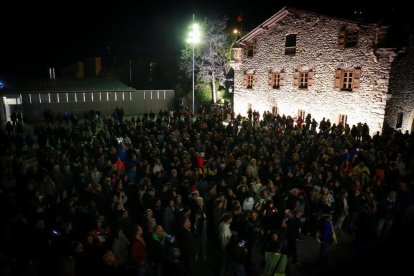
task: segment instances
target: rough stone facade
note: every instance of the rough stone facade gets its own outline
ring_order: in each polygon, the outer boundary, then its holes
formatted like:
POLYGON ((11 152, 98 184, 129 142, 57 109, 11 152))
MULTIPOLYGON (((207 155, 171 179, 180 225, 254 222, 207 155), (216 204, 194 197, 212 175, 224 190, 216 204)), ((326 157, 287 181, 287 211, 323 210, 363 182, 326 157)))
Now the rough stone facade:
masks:
POLYGON ((414 41, 414 37, 413 35, 409 48, 399 54, 392 66, 389 90, 392 96, 390 100, 387 102, 386 113, 386 123, 391 127, 403 131, 403 132, 408 131, 414 134, 414 41), (399 115, 400 113, 400 125, 397 123, 399 115))
POLYGON ((297 117, 299 110, 304 111, 305 116, 309 113, 319 122, 324 117, 334 123, 338 124, 340 115, 347 115, 347 123, 351 126, 364 121, 369 125, 371 134, 381 130, 383 126, 387 101, 390 97, 388 89, 391 64, 395 56, 393 49, 377 48, 376 44, 381 27, 374 24, 361 24, 288 8, 284 8, 251 32, 238 41, 238 47, 233 48, 233 58, 231 64, 235 71, 234 96, 234 109, 236 114, 246 115, 249 107, 260 112, 276 110, 278 113, 297 117), (359 88, 352 91, 342 91, 335 88, 336 70, 348 68, 360 68, 359 88), (351 28, 357 30, 359 34, 356 47, 345 48, 338 47, 338 36, 343 28, 351 28), (297 70, 311 71, 313 75, 313 82, 305 89, 298 88, 295 84, 295 74, 297 70), (284 72, 284 84, 277 89, 269 87, 268 78, 271 71, 284 72), (285 54, 285 45, 286 37, 291 34, 296 34, 296 51, 294 55, 285 54), (249 73, 255 76, 255 86, 250 89, 245 87, 246 82, 244 75, 249 73), (253 57, 246 57, 244 47, 252 43, 256 44, 253 57))

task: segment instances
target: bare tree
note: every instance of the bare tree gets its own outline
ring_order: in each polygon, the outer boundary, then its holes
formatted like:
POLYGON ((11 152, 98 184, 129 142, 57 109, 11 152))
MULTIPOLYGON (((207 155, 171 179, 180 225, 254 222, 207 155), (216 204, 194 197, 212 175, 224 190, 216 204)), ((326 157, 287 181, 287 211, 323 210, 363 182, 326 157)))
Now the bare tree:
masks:
MULTIPOLYGON (((218 81, 220 85, 224 84, 228 67, 228 54, 231 43, 230 36, 226 29, 228 18, 224 17, 225 18, 212 20, 206 18, 202 25, 202 40, 200 44, 195 47, 195 70, 197 74, 197 82, 199 83, 212 85, 213 102, 216 103, 217 99, 217 92, 216 81, 218 81)), ((192 75, 192 45, 187 45, 185 49, 182 50, 181 55, 180 69, 184 72, 186 76, 190 78, 192 75)))

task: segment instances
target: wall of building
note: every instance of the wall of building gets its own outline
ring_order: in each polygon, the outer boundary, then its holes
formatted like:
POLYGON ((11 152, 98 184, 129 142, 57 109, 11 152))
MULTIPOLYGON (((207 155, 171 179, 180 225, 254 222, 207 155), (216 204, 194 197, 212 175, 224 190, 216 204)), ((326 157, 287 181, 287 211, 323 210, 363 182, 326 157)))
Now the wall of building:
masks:
POLYGON ((389 51, 380 51, 374 52, 372 47, 375 40, 375 26, 359 26, 359 39, 357 47, 341 49, 338 46, 338 35, 345 22, 315 15, 305 14, 298 15, 290 14, 269 28, 264 30, 253 38, 257 40, 257 54, 251 58, 244 58, 241 63, 233 63, 235 74, 234 108, 236 114, 246 115, 249 104, 261 113, 267 110, 271 111, 273 106, 277 106, 279 113, 296 117, 299 109, 303 110, 319 121, 324 117, 330 119, 332 123, 338 123, 340 114, 346 114, 349 126, 365 121, 369 126, 371 133, 382 129, 385 112, 391 63, 392 59, 389 51), (354 68, 361 67, 360 87, 358 92, 334 91, 335 71, 340 68, 354 68), (296 69, 310 69, 314 71, 314 86, 305 90, 294 88, 293 83, 293 76, 296 69), (285 85, 279 89, 272 89, 268 87, 268 74, 270 70, 285 71, 285 85), (290 34, 297 34, 296 55, 285 55, 285 37, 290 34), (254 70, 257 78, 255 89, 246 89, 243 85, 243 79, 244 71, 254 70))
POLYGON ((114 92, 85 92, 85 96, 83 92, 39 93, 26 93, 22 94, 23 115, 26 121, 32 122, 44 119, 43 113, 49 109, 53 110, 55 115, 59 113, 70 112, 81 115, 92 109, 100 111, 102 115, 111 115, 115 108, 123 108, 125 115, 129 116, 141 114, 152 111, 157 112, 161 109, 173 109, 175 101, 175 94, 174 90, 134 90, 136 91, 114 92))
POLYGON ((390 91, 391 99, 387 102, 386 113, 386 121, 389 126, 400 130, 404 132, 408 130, 411 134, 414 130, 414 44, 404 52, 399 54, 392 66, 392 72, 390 82, 390 91), (397 128, 397 123, 398 113, 403 113, 401 128, 397 128))

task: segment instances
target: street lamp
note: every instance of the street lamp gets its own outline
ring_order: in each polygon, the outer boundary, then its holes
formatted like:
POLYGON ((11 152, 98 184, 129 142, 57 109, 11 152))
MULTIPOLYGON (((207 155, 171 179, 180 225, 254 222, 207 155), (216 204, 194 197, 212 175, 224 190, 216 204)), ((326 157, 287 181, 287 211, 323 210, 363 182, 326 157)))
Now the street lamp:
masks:
POLYGON ((195 65, 195 57, 194 53, 195 45, 196 44, 200 41, 200 29, 198 24, 194 22, 194 17, 195 19, 194 13, 193 16, 193 23, 190 28, 187 41, 188 43, 192 44, 192 112, 194 116, 194 100, 195 80, 194 71, 195 65))

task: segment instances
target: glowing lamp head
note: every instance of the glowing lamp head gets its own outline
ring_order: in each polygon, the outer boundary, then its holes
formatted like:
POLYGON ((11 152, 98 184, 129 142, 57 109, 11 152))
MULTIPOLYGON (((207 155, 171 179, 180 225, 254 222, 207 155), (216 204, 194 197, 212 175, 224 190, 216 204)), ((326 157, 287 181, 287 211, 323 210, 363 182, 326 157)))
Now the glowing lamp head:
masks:
POLYGON ((200 28, 198 24, 197 23, 193 23, 190 28, 189 36, 188 37, 187 42, 191 44, 196 44, 200 42, 201 35, 200 30, 200 28))

